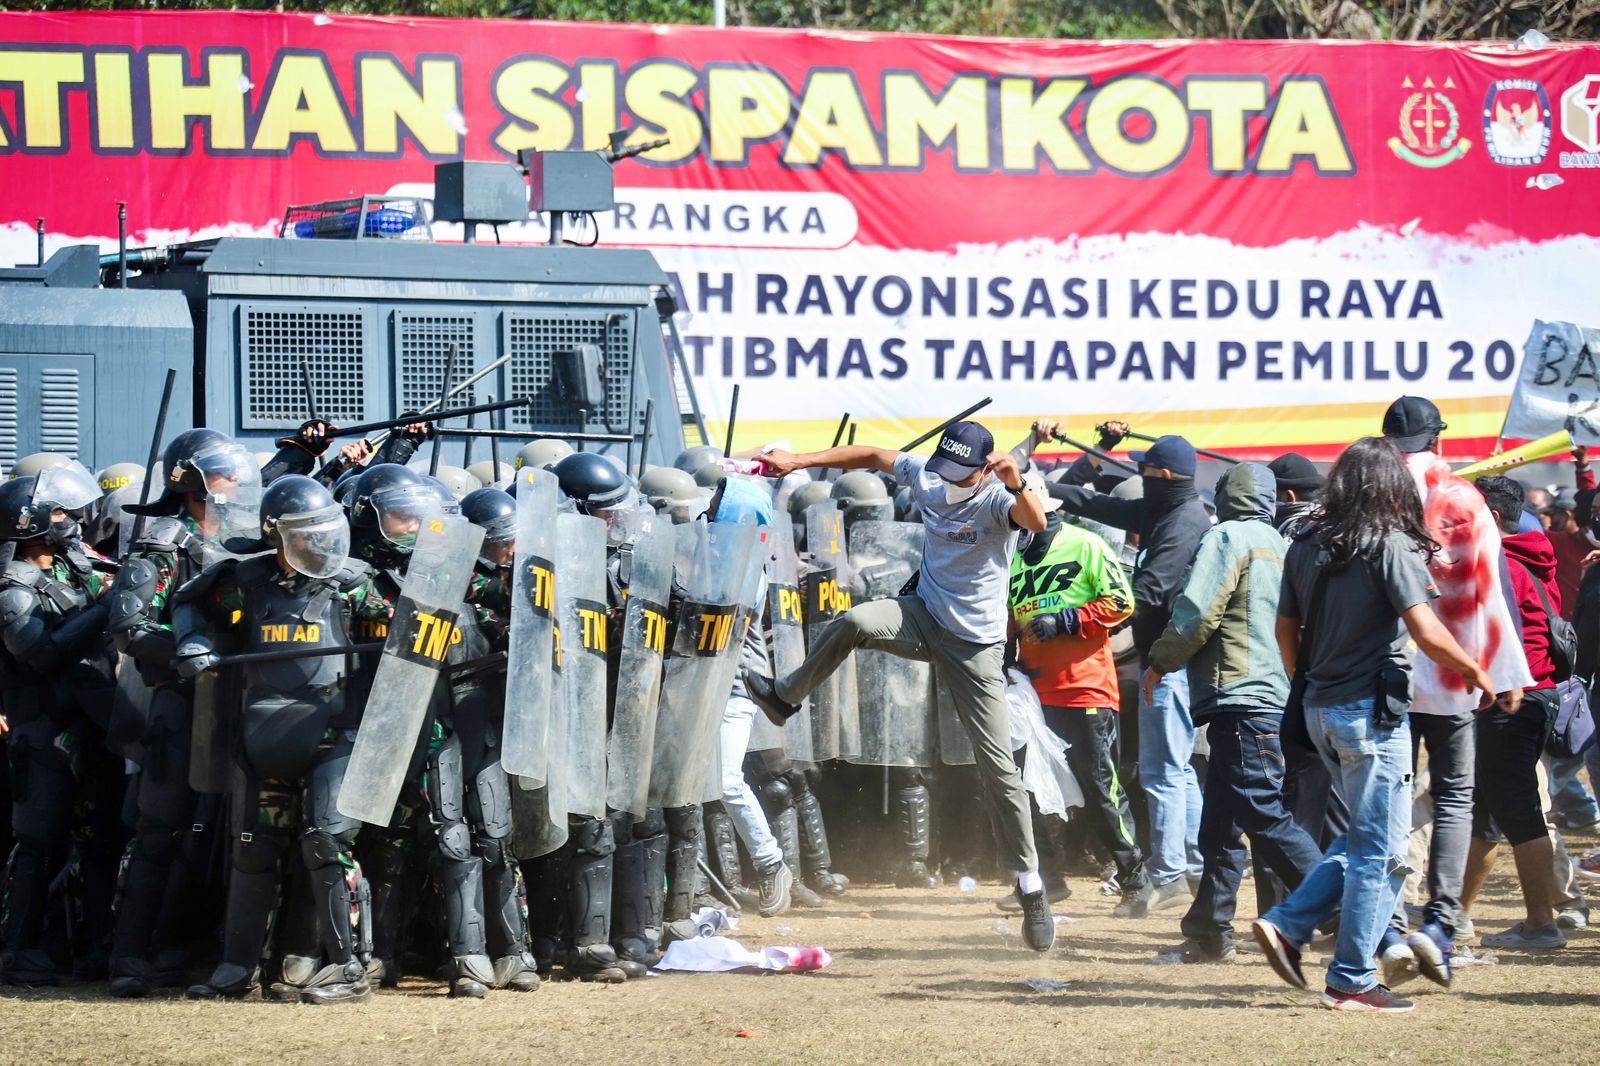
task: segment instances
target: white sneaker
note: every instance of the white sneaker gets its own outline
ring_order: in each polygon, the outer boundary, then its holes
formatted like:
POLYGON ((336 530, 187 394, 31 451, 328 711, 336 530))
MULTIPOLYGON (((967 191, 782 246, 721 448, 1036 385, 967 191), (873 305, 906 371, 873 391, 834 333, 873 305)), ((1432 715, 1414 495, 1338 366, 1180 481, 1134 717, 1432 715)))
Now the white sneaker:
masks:
POLYGON ((1383 984, 1390 988, 1396 988, 1418 977, 1419 973, 1416 956, 1412 948, 1402 939, 1397 939, 1382 949, 1380 961, 1383 972, 1383 984))

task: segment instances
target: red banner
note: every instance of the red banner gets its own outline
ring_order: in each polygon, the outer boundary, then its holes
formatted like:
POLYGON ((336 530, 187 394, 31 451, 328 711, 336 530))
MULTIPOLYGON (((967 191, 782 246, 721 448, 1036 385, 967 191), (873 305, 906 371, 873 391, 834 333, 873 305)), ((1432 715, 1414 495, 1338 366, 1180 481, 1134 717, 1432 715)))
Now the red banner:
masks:
POLYGON ((1114 413, 1252 451, 1335 443, 1372 427, 1373 413, 1400 391, 1432 394, 1467 438, 1494 436, 1531 321, 1589 318, 1600 223, 1600 48, 1297 42, 1086 43, 452 20, 406 20, 216 13, 0 15, 0 258, 31 262, 33 218, 46 217, 53 243, 115 234, 115 201, 126 200, 136 243, 275 229, 287 205, 430 185, 434 160, 512 158, 520 148, 599 148, 614 128, 670 145, 618 166, 619 210, 596 221, 601 241, 656 246, 685 289, 687 343, 715 404, 725 383, 744 382, 744 430, 808 441, 846 407, 884 438, 989 393, 1002 433, 1051 408, 1114 413))

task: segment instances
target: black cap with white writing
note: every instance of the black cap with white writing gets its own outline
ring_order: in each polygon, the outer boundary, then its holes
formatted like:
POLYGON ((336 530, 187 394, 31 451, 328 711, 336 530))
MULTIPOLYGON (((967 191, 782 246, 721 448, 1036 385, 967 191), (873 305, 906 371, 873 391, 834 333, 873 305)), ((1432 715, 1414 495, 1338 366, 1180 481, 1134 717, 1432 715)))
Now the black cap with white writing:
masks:
POLYGON ((953 424, 944 431, 933 456, 926 465, 927 470, 948 481, 962 481, 986 465, 988 457, 994 447, 992 434, 980 423, 965 421, 953 424))

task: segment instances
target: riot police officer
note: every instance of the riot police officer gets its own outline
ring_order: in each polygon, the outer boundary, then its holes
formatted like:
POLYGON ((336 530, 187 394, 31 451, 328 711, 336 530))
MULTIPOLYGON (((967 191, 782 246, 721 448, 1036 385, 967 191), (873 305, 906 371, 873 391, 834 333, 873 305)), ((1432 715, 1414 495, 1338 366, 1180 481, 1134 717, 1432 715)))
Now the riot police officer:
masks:
POLYGON ((91 712, 108 705, 110 666, 103 649, 108 607, 99 600, 105 585, 77 544, 83 512, 100 494, 93 478, 79 463, 68 460, 0 484, 0 538, 15 550, 0 572, 0 708, 5 723, 14 839, 5 894, 4 979, 13 984, 54 985, 61 977, 43 943, 46 903, 55 858, 67 847, 76 801, 91 799, 95 831, 85 837, 96 852, 81 873, 102 898, 88 912, 91 934, 104 936, 115 866, 115 795, 104 792, 121 784, 117 767, 105 754, 103 721, 95 722, 91 712))
MULTIPOLYGON (((494 965, 494 987, 531 992, 540 983, 529 945, 520 868, 511 850, 511 782, 499 758, 505 696, 504 662, 493 668, 461 673, 451 682, 453 718, 461 746, 464 810, 474 849, 483 867, 484 911, 489 952, 494 965)), ((463 618, 464 641, 470 657, 484 657, 494 648, 503 651, 510 617, 510 571, 513 563, 516 528, 516 501, 503 490, 487 487, 468 494, 461 502, 463 515, 486 532, 467 600, 476 610, 463 618)))
POLYGON ((244 699, 232 798, 231 864, 221 960, 208 981, 188 989, 192 999, 240 998, 258 987, 260 959, 283 866, 296 839, 309 884, 322 965, 309 974, 284 976, 305 1004, 360 1002, 371 996, 363 961, 368 922, 352 922, 351 912, 365 903, 364 885, 351 849, 360 824, 338 812, 336 801, 362 709, 351 692, 351 634, 355 617, 378 610, 368 569, 349 560, 350 535, 344 514, 326 487, 304 476, 287 476, 266 489, 259 508, 260 529, 275 553, 215 564, 179 591, 174 616, 177 673, 186 678, 226 666, 219 647, 266 655, 242 666, 244 699))

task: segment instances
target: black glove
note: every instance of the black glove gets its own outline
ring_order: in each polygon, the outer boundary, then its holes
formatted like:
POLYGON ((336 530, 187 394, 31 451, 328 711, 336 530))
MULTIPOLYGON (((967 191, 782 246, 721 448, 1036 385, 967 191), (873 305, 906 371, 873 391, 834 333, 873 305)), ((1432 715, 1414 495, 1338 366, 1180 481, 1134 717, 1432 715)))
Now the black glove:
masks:
POLYGON ((1111 429, 1109 424, 1097 427, 1100 435, 1097 444, 1097 448, 1102 451, 1108 451, 1114 449, 1125 437, 1125 433, 1111 429))
MULTIPOLYGON (((434 423, 430 422, 407 424, 399 431, 402 436, 418 445, 432 438, 435 434, 434 423)), ((421 416, 416 412, 406 412, 397 417, 402 419, 421 416)))
POLYGON ((1081 630, 1081 618, 1077 608, 1037 616, 1029 620, 1024 629, 1029 640, 1038 643, 1043 643, 1061 636, 1074 636, 1081 630))
POLYGON ((335 427, 330 423, 321 419, 312 419, 303 423, 295 435, 279 439, 277 443, 281 446, 293 446, 301 448, 314 456, 320 456, 325 453, 335 435, 335 427))

